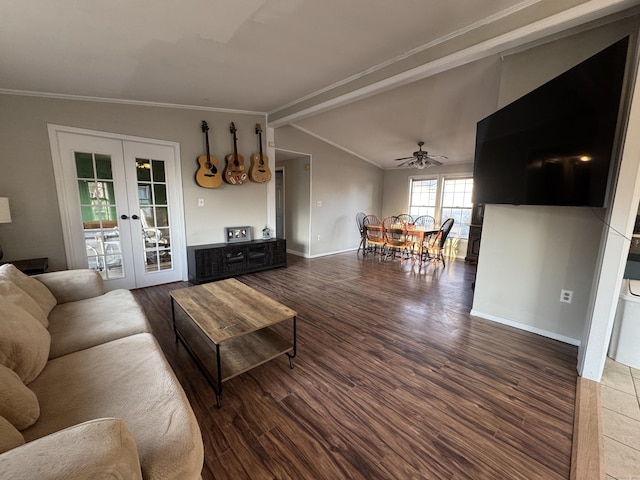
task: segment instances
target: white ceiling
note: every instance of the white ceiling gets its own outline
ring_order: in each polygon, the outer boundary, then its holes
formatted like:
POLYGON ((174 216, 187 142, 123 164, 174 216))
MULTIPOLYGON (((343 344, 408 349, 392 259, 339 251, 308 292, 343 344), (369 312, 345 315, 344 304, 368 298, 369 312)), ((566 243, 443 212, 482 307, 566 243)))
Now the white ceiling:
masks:
POLYGON ((495 109, 499 80, 501 51, 636 5, 636 0, 210 0, 160 2, 149 0, 1 0, 0 5, 0 92, 29 92, 268 113, 270 125, 291 124, 386 169, 394 165, 393 158, 406 156, 417 148, 416 141, 425 140, 428 152, 447 155, 450 163, 472 162, 476 122, 495 109))

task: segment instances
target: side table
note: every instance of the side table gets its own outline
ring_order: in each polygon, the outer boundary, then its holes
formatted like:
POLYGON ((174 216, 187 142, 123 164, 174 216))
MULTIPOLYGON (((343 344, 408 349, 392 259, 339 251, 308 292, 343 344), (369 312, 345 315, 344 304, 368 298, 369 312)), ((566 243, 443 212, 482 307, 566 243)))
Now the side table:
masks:
POLYGON ((48 260, 47 256, 42 258, 38 258, 19 260, 12 261, 0 262, 0 264, 12 264, 24 273, 28 275, 33 275, 38 274, 45 273, 48 267, 48 260))

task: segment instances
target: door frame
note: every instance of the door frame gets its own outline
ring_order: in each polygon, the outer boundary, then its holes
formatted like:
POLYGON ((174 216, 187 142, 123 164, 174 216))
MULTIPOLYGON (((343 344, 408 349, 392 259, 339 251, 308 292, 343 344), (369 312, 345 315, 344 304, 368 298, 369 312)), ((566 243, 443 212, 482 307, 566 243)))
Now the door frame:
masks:
MULTIPOLYGON (((60 149, 59 134, 63 133, 90 136, 121 141, 128 141, 172 148, 175 160, 174 167, 176 198, 176 211, 171 213, 175 226, 175 232, 182 245, 186 245, 186 232, 184 214, 184 201, 180 149, 180 144, 176 142, 92 130, 54 124, 47 124, 51 153, 53 162, 55 183, 58 196, 58 201, 64 244, 67 268, 74 264, 72 246, 74 233, 71 227, 71 218, 68 206, 75 198, 69 198, 71 193, 65 187, 63 179, 65 175, 64 164, 60 149)), ((179 256, 181 269, 178 273, 184 282, 188 279, 186 247, 180 251, 171 252, 175 256, 179 256)))
MULTIPOLYGON (((286 172, 284 166, 278 166, 274 168, 275 175, 281 174, 282 178, 281 194, 281 208, 282 212, 281 221, 282 238, 286 238, 286 217, 285 198, 286 200, 285 181, 286 172)), ((274 212, 276 221, 275 224, 275 235, 276 237, 278 232, 277 211, 277 204, 275 204, 274 212)), ((278 188, 274 177, 274 182, 275 188, 276 198, 275 202, 277 202, 278 188)))

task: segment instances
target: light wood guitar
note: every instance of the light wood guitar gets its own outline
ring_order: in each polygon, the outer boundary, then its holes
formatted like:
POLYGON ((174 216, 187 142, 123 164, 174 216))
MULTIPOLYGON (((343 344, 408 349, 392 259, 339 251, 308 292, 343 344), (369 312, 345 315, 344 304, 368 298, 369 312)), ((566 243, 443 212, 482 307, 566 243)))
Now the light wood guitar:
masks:
POLYGON ((259 153, 256 153, 251 156, 251 166, 249 172, 249 176, 250 180, 260 183, 265 183, 270 181, 272 176, 268 164, 268 157, 263 154, 262 145, 262 129, 260 124, 256 124, 255 131, 259 138, 259 153))
POLYGON ((200 155, 197 160, 199 164, 199 167, 196 173, 196 182, 200 187, 207 188, 216 188, 220 186, 222 182, 222 176, 219 172, 217 167, 218 161, 214 156, 210 155, 208 132, 209 128, 206 121, 202 121, 201 127, 206 139, 206 155, 200 155))
POLYGON ((234 150, 233 154, 229 154, 225 157, 226 163, 223 176, 225 181, 226 182, 232 185, 241 185, 247 182, 248 177, 245 169, 243 156, 238 154, 237 149, 237 140, 235 123, 234 125, 233 121, 230 125, 230 129, 233 139, 234 150))

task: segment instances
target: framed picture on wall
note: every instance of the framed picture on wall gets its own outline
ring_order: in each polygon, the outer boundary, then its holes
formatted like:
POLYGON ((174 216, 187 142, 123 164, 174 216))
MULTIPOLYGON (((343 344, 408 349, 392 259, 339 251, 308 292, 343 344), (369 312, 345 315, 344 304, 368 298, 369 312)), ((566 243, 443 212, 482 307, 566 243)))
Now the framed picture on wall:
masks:
POLYGON ((240 242, 249 241, 252 239, 251 230, 251 226, 239 226, 237 227, 225 227, 225 236, 226 242, 240 242))

